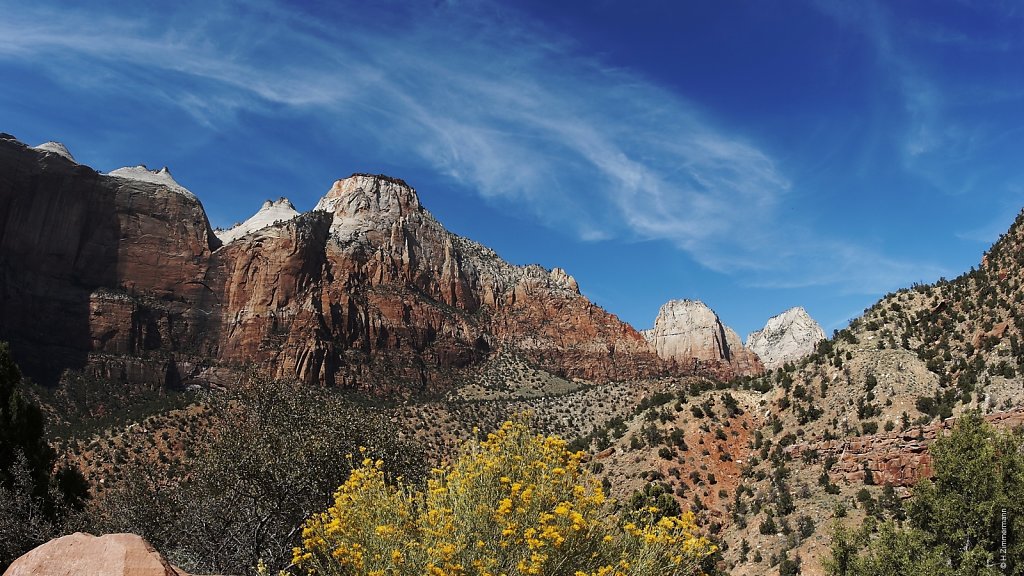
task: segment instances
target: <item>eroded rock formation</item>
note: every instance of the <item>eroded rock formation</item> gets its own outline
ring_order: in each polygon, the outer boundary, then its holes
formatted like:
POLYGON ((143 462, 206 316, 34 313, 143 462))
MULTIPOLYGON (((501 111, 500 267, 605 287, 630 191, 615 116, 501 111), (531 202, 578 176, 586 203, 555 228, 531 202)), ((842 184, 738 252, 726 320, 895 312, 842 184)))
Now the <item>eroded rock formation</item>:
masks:
POLYGON ((684 366, 704 366, 717 371, 720 378, 732 375, 757 375, 765 370, 756 355, 744 347, 740 338, 732 329, 722 324, 717 314, 702 302, 695 300, 671 300, 662 306, 652 329, 644 331, 643 335, 654 348, 661 359, 674 361, 684 366))
MULTIPOLYGON (((864 483, 867 470, 871 472, 873 482, 879 485, 890 484, 901 487, 910 487, 920 479, 933 477, 932 459, 927 448, 941 435, 948 434, 955 424, 955 417, 923 426, 915 426, 903 432, 890 432, 852 438, 793 444, 783 450, 795 459, 800 458, 806 451, 816 451, 821 461, 833 456, 837 461, 829 472, 834 481, 844 480, 853 483, 864 483)), ((985 415, 985 420, 1000 428, 1011 428, 1024 424, 1024 409, 1018 408, 1014 410, 985 415)))
POLYGON ((176 183, 166 169, 126 168, 105 176, 72 161, 65 148, 32 149, 3 134, 0 147, 0 338, 11 340, 26 371, 45 383, 55 381, 63 369, 71 368, 155 386, 200 381, 221 366, 257 366, 271 376, 379 389, 395 386, 444 386, 458 377, 458 369, 473 366, 500 348, 558 375, 598 380, 664 375, 674 366, 658 358, 637 331, 583 297, 575 280, 563 270, 511 265, 484 246, 448 232, 421 204, 415 191, 399 179, 361 174, 338 180, 310 213, 298 215, 287 201, 272 202, 242 226, 215 236, 197 197, 176 183))
POLYGON ((768 370, 776 369, 788 362, 796 362, 813 353, 818 342, 825 339, 825 335, 819 324, 801 307, 794 307, 769 319, 764 328, 747 335, 746 347, 757 354, 768 370))

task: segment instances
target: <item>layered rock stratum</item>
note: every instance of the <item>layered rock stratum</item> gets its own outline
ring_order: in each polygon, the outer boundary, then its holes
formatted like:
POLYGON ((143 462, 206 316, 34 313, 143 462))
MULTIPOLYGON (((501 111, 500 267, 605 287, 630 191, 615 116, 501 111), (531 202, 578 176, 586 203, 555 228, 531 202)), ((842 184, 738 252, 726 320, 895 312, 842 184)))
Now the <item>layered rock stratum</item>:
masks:
POLYGON ((678 363, 682 366, 692 366, 696 372, 703 368, 721 378, 762 374, 764 368, 756 354, 745 348, 739 336, 730 328, 724 325, 714 311, 700 300, 669 300, 659 311, 653 328, 644 331, 643 335, 653 347, 660 358, 678 363))
POLYGON ((776 369, 789 362, 797 362, 813 353, 818 342, 825 339, 824 332, 818 323, 801 307, 795 307, 770 318, 762 329, 749 334, 746 341, 747 348, 756 353, 767 369, 776 369))
POLYGON ((55 383, 68 368, 108 378, 154 385, 176 385, 223 379, 223 368, 255 367, 269 376, 385 390, 391 387, 444 387, 500 349, 559 376, 599 381, 660 375, 674 371, 673 363, 660 360, 637 331, 582 296, 575 280, 563 270, 509 264, 488 248, 447 231, 421 204, 417 193, 401 179, 359 173, 336 181, 314 210, 298 215, 287 201, 272 202, 241 226, 216 235, 197 196, 173 180, 168 169, 124 168, 105 175, 73 161, 67 149, 52 142, 32 149, 8 135, 0 135, 0 328, 0 339, 10 340, 25 371, 42 383, 55 383))

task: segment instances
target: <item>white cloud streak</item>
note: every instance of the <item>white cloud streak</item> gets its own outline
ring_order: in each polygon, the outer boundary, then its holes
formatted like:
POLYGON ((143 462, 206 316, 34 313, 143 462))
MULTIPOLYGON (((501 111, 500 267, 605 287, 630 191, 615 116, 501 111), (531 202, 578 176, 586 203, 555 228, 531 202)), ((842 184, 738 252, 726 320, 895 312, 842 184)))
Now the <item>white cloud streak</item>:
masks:
MULTIPOLYGON (((600 61, 577 54, 569 41, 553 40, 558 34, 486 3, 411 10, 384 23, 338 11, 325 20, 269 2, 252 9, 228 3, 212 10, 206 3, 178 3, 171 14, 145 15, 127 5, 82 11, 62 7, 6 8, 14 16, 0 21, 0 59, 31 60, 60 82, 88 84, 91 89, 155 95, 185 110, 207 127, 231 121, 239 111, 266 113, 275 105, 320 116, 348 137, 363 138, 386 153, 413 158, 486 197, 519 201, 546 224, 568 230, 585 240, 617 238, 670 241, 709 269, 746 275, 751 283, 769 286, 841 285, 851 291, 885 290, 915 273, 908 264, 892 261, 850 243, 817 238, 808 228, 784 221, 779 212, 793 186, 769 153, 741 136, 720 130, 712 118, 685 100, 627 71, 605 68, 600 61)), ((932 145, 924 121, 916 145, 924 152, 932 145)), ((938 272, 922 266, 922 277, 938 272)))

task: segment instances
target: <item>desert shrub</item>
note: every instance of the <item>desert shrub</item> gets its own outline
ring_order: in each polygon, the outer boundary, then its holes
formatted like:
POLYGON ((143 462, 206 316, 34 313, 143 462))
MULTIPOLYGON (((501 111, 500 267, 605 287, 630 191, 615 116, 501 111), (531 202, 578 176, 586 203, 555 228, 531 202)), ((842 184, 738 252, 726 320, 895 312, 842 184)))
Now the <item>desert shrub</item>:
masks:
POLYGON ((672 495, 672 488, 668 483, 655 481, 647 484, 641 489, 634 491, 629 500, 626 513, 629 519, 640 522, 654 514, 654 521, 667 516, 678 516, 681 511, 679 503, 672 495))
POLYGON ((381 462, 365 458, 335 494, 334 504, 325 512, 311 517, 303 530, 303 544, 294 554, 295 563, 305 572, 323 575, 376 574, 538 574, 549 575, 612 574, 697 574, 700 560, 715 550, 709 541, 698 535, 692 514, 654 519, 653 511, 637 520, 621 520, 611 513, 600 484, 579 464, 584 454, 569 452, 561 439, 533 435, 525 424, 507 422, 485 440, 467 442, 457 460, 433 471, 424 490, 396 477, 390 482, 381 462))
POLYGON ((192 573, 249 574, 262 558, 274 569, 287 566, 292 548, 300 543, 301 528, 307 517, 329 504, 332 492, 351 471, 344 456, 365 445, 372 454, 388 458, 390 473, 421 478, 423 454, 415 445, 397 439, 392 425, 383 415, 355 406, 333 392, 299 385, 259 381, 211 401, 212 422, 196 443, 200 448, 194 458, 185 460, 180 474, 160 470, 144 460, 134 460, 125 465, 122 477, 93 509, 95 532, 137 532, 176 563, 192 573))
POLYGON ((792 559, 789 558, 787 553, 784 551, 779 563, 779 576, 796 576, 800 574, 801 558, 798 556, 792 559))

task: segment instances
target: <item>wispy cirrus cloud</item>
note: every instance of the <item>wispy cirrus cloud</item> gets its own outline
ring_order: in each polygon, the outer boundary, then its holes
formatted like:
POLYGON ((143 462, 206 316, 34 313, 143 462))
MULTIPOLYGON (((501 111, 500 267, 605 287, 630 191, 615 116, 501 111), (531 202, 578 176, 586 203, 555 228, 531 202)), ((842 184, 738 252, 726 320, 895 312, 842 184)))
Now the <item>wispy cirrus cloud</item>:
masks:
POLYGON ((1023 44, 1016 28, 1004 28, 995 24, 1006 20, 1019 19, 1023 13, 1015 3, 956 3, 966 23, 896 15, 902 6, 870 0, 858 3, 849 3, 832 0, 811 0, 811 4, 843 26, 860 34, 874 52, 880 72, 879 82, 896 89, 902 107, 901 114, 893 114, 885 128, 895 135, 905 170, 930 184, 933 189, 949 195, 959 195, 977 191, 987 155, 1019 137, 1021 129, 994 122, 999 106, 1018 106, 1024 102, 1024 85, 1015 74, 1002 75, 1002 82, 993 82, 991 75, 978 74, 976 70, 1004 57, 1011 62, 1023 44))
MULTIPOLYGON (((824 237, 781 217, 793 185, 766 147, 718 126, 712 115, 631 71, 606 67, 600 60, 577 53, 571 41, 560 39, 557 32, 488 2, 428 7, 393 4, 331 8, 329 13, 314 13, 270 2, 254 5, 180 2, 164 14, 142 14, 130 4, 90 5, 88 11, 60 6, 6 7, 11 17, 0 21, 0 59, 26 59, 47 70, 58 83, 88 85, 90 90, 139 93, 185 110, 205 127, 234 122, 240 113, 272 114, 280 110, 318 116, 337 133, 437 170, 453 181, 484 196, 520 204, 548 225, 569 230, 585 241, 613 238, 669 241, 712 270, 746 274, 752 284, 771 286, 843 285, 850 290, 879 291, 916 274, 930 278, 938 269, 895 261, 853 242, 824 237)), ((942 143, 927 112, 935 102, 918 102, 907 100, 922 117, 909 155, 924 154, 942 143)), ((907 90, 923 98, 929 91, 907 90)))

